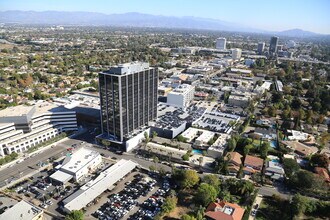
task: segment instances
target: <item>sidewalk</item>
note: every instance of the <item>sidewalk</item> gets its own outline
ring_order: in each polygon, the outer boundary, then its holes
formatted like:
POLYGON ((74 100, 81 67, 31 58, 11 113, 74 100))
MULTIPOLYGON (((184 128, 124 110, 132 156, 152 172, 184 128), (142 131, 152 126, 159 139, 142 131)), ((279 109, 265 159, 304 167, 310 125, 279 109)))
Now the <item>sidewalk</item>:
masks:
POLYGON ((261 195, 258 194, 252 206, 251 212, 250 212, 249 216, 249 220, 254 220, 255 218, 256 217, 251 215, 251 214, 254 209, 254 208, 257 203, 259 208, 262 201, 262 199, 261 195))

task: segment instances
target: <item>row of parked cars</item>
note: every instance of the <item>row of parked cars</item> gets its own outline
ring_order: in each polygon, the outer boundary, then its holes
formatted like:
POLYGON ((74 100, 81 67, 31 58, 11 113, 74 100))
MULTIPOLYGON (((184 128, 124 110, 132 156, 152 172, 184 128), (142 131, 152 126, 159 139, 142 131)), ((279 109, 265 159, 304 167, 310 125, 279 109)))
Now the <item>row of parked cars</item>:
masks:
POLYGON ((164 201, 164 199, 170 192, 170 188, 171 190, 170 184, 166 178, 163 183, 161 188, 160 188, 151 196, 145 201, 142 203, 141 207, 137 212, 130 216, 129 220, 151 220, 161 211, 161 207, 164 201))
POLYGON ((140 196, 145 196, 155 187, 156 181, 152 179, 150 180, 145 180, 143 175, 137 174, 131 182, 127 182, 125 188, 120 192, 116 194, 113 194, 108 197, 109 199, 105 204, 101 206, 102 207, 92 214, 99 219, 104 220, 118 220, 122 218, 130 212, 134 207, 138 205, 137 200, 140 196))

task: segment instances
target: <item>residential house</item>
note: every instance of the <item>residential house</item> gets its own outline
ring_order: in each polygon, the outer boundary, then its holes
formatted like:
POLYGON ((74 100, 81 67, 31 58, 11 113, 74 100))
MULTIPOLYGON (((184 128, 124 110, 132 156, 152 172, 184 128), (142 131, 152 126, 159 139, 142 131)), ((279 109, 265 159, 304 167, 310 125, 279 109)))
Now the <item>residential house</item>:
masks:
POLYGON ((223 201, 218 201, 220 202, 214 202, 210 203, 206 210, 205 214, 205 218, 208 220, 241 220, 244 214, 245 210, 241 207, 239 205, 223 201))
POLYGON ((283 178, 284 174, 285 173, 282 165, 280 164, 279 160, 280 159, 276 156, 269 155, 267 158, 269 159, 266 164, 265 175, 270 177, 273 180, 279 180, 283 178))
POLYGON ((244 167, 243 169, 244 173, 249 175, 253 174, 257 172, 261 172, 263 165, 264 160, 260 158, 254 156, 246 155, 244 162, 244 167))
POLYGON ((243 156, 237 152, 228 152, 226 156, 225 160, 228 160, 228 170, 230 175, 236 175, 236 174, 239 170, 242 163, 242 161, 241 159, 243 156))
POLYGON ((297 155, 301 157, 305 157, 316 153, 318 150, 318 148, 316 147, 308 146, 304 144, 297 141, 283 141, 280 143, 282 143, 287 147, 294 150, 294 151, 297 155))

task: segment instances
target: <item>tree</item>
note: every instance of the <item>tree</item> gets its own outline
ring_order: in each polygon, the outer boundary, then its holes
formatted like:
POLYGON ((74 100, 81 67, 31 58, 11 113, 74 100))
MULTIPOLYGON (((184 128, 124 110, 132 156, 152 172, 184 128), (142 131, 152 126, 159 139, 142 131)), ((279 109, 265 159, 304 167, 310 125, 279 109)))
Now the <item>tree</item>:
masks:
POLYGON ((211 202, 215 200, 217 196, 217 190, 212 186, 206 183, 202 183, 198 188, 197 192, 195 196, 195 198, 196 202, 202 205, 202 206, 206 206, 211 202))
POLYGON ((184 188, 190 188, 196 185, 199 181, 199 177, 196 171, 194 170, 186 170, 183 175, 183 179, 181 183, 183 189, 184 188))
POLYGON ((158 136, 158 133, 155 131, 153 131, 152 134, 152 138, 154 138, 158 136))
POLYGON ((186 214, 185 214, 181 216, 181 220, 195 220, 197 219, 193 216, 186 214))
POLYGON ((189 157, 190 157, 188 153, 187 153, 183 155, 182 158, 184 161, 189 161, 189 157))
POLYGON ((84 215, 83 211, 79 210, 74 210, 72 211, 68 214, 65 216, 65 220, 82 220, 84 219, 84 215))
POLYGON ((147 144, 150 140, 149 135, 147 132, 146 132, 144 132, 144 137, 147 144))
POLYGON ((316 154, 312 155, 310 162, 311 162, 312 166, 317 166, 321 167, 328 168, 330 161, 329 162, 329 158, 326 154, 322 153, 324 154, 316 154))
POLYGON ((244 156, 248 155, 248 154, 251 148, 252 150, 253 146, 254 145, 248 144, 250 145, 246 145, 243 150, 244 156))
POLYGON ((293 213, 295 216, 299 216, 304 213, 308 204, 308 199, 306 197, 302 196, 298 193, 292 197, 292 201, 291 204, 293 213))
POLYGON ((300 167, 298 163, 297 163, 295 159, 288 158, 284 158, 283 161, 284 170, 287 177, 289 178, 295 174, 295 173, 299 171, 300 167))
POLYGON ((227 150, 232 151, 236 148, 237 144, 236 140, 232 137, 232 138, 229 139, 228 143, 228 147, 229 149, 227 150))
POLYGON ((161 208, 162 208, 162 212, 165 214, 169 213, 176 208, 178 199, 177 198, 176 196, 168 196, 164 201, 164 202, 161 208))
POLYGON ((212 186, 216 189, 218 190, 220 185, 220 180, 218 176, 217 175, 209 174, 211 175, 206 175, 204 176, 202 181, 205 183, 206 183, 212 186))
POLYGON ((260 154, 261 158, 266 159, 268 154, 268 152, 270 148, 270 146, 269 142, 265 142, 261 144, 260 149, 260 154))
POLYGON ((182 136, 183 135, 178 135, 176 139, 180 142, 187 142, 187 139, 182 136))

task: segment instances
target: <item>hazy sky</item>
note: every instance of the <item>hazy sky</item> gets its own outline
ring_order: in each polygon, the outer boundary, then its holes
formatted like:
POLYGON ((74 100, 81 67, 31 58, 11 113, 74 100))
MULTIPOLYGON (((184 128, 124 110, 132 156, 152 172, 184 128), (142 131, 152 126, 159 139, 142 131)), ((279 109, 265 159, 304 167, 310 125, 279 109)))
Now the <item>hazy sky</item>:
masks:
POLYGON ((108 14, 114 13, 137 12, 157 15, 176 16, 192 16, 218 19, 245 25, 252 27, 266 30, 277 31, 296 28, 322 33, 330 34, 330 0, 0 0, 0 10, 28 10, 43 11, 47 10, 70 11, 79 11, 100 12, 108 14))

